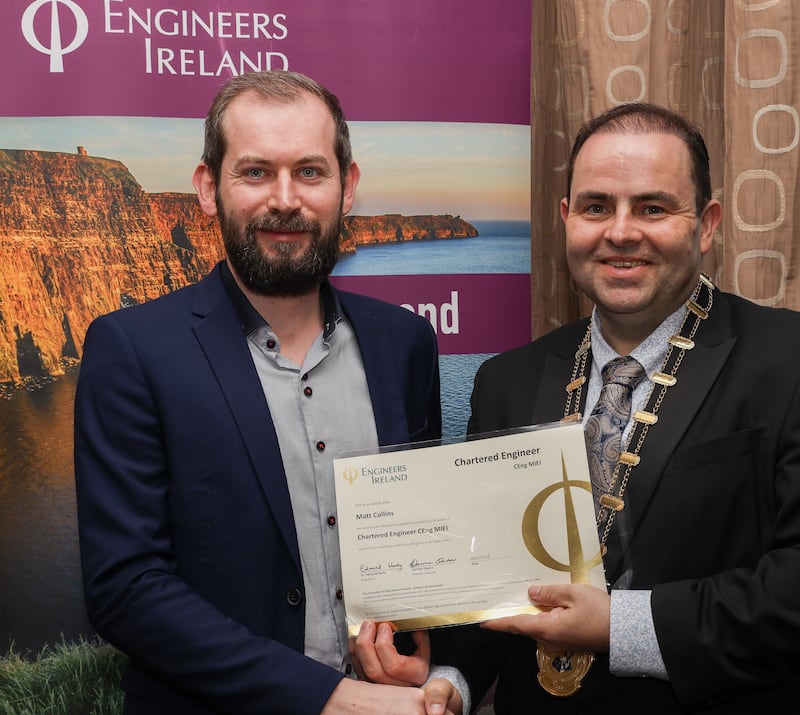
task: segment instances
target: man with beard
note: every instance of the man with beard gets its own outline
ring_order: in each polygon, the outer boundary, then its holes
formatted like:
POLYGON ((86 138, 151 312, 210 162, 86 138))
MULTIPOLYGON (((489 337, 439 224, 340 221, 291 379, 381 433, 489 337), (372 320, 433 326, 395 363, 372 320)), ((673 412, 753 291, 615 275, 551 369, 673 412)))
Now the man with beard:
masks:
POLYGON ((334 290, 327 279, 336 262, 343 215, 352 207, 360 170, 352 160, 348 129, 336 96, 305 76, 285 71, 234 76, 216 96, 206 120, 204 155, 193 179, 203 211, 220 221, 226 256, 203 281, 142 305, 98 317, 87 330, 75 406, 75 463, 82 566, 88 615, 98 633, 129 656, 123 683, 126 715, 425 713, 461 713, 462 700, 448 680, 434 678, 424 689, 398 686, 423 683, 427 674, 427 640, 420 639, 418 653, 406 657, 378 638, 371 623, 364 654, 381 658, 380 671, 412 674, 389 686, 357 679, 361 664, 350 655, 342 598, 332 461, 337 454, 441 436, 437 342, 429 322, 400 307, 334 290))

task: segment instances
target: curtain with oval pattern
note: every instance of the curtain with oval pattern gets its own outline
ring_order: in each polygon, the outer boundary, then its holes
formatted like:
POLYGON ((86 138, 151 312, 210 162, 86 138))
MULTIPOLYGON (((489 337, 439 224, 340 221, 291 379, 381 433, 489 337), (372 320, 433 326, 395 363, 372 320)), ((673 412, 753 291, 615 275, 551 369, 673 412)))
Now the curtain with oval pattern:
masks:
POLYGON ((557 203, 565 193, 566 167, 571 144, 582 121, 614 105, 632 100, 659 103, 681 113, 702 126, 710 152, 713 194, 723 202, 723 221, 703 267, 721 288, 765 305, 800 308, 800 278, 797 270, 800 241, 794 241, 793 228, 800 216, 797 184, 800 131, 797 97, 800 86, 800 4, 790 0, 532 0, 531 136, 532 246, 532 334, 534 338, 588 313, 592 304, 578 293, 570 280, 564 255, 564 232, 557 203))

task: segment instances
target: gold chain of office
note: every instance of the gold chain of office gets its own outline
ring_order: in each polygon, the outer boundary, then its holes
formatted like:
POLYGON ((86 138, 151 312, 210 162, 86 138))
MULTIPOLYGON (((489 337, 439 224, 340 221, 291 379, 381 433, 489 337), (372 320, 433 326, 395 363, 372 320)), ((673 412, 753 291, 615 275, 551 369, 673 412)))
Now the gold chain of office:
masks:
MULTIPOLYGON (((659 421, 657 414, 669 388, 677 383, 677 373, 687 351, 693 349, 695 344, 693 339, 701 322, 707 318, 712 307, 715 287, 709 277, 701 272, 698 284, 686 304, 687 311, 677 335, 670 336, 668 350, 660 370, 650 376, 651 388, 643 410, 637 411, 633 414, 634 425, 614 470, 607 493, 601 496, 597 520, 598 526, 607 517, 603 531, 600 537, 601 553, 605 555, 607 541, 616 513, 624 508, 625 504, 623 497, 633 469, 640 461, 639 454, 651 427, 659 421)), ((580 411, 583 384, 587 383, 586 370, 588 355, 591 345, 591 320, 583 339, 576 353, 571 379, 566 387, 567 397, 564 413, 564 421, 576 421, 582 418, 580 411)))

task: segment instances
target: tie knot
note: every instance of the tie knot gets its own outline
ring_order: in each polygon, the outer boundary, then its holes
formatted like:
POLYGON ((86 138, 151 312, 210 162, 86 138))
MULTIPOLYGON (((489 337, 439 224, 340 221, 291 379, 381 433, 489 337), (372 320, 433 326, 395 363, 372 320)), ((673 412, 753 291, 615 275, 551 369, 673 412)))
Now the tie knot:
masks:
POLYGON ((634 389, 645 376, 644 369, 639 362, 629 356, 616 358, 605 365, 602 371, 603 384, 606 385, 616 383, 634 389))

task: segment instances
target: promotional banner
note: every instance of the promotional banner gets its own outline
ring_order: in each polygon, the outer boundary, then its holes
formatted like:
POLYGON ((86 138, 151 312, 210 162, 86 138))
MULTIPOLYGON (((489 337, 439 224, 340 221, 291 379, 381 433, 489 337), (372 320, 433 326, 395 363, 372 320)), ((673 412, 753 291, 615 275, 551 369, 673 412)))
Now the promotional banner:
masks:
POLYGON ((530 340, 530 123, 529 119, 530 7, 528 0, 507 0, 500 5, 472 0, 409 0, 396 4, 363 0, 175 0, 4 0, 0 12, 0 60, 4 69, 0 129, 0 431, 0 579, 7 584, 0 608, 0 636, 24 649, 90 632, 83 613, 75 522, 72 456, 72 401, 86 327, 98 314, 148 300, 200 279, 222 256, 217 225, 199 210, 190 179, 202 151, 204 117, 213 96, 228 77, 250 71, 284 69, 307 73, 337 93, 350 123, 354 157, 362 172, 355 205, 346 223, 342 256, 332 276, 337 286, 392 301, 430 319, 440 342, 445 435, 464 434, 473 373, 487 356, 530 340))

